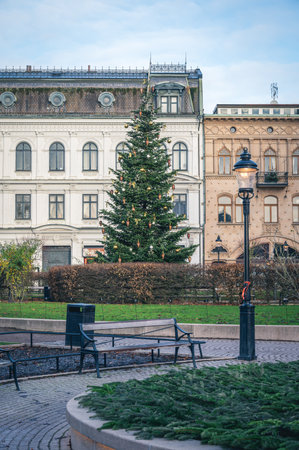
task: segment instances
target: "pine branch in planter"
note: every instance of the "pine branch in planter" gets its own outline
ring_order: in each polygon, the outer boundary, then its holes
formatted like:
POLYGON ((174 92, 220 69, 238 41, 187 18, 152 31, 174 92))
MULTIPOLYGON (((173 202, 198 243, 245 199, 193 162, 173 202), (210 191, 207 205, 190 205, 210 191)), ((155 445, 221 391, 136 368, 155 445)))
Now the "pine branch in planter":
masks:
POLYGON ((157 437, 180 440, 197 439, 207 444, 223 446, 229 448, 256 450, 265 449, 297 449, 299 444, 298 397, 297 390, 299 361, 289 363, 237 365, 215 369, 210 367, 197 370, 172 371, 166 375, 152 377, 142 381, 132 380, 125 383, 114 383, 100 387, 91 387, 90 393, 80 398, 79 403, 100 418, 108 421, 103 428, 108 428, 134 430, 137 438, 146 439, 157 437))

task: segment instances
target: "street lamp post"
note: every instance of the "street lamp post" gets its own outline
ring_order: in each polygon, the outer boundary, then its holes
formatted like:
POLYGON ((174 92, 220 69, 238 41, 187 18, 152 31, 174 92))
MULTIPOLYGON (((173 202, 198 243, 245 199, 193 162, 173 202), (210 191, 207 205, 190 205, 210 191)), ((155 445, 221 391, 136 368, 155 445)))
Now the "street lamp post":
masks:
POLYGON ((244 228, 244 285, 242 293, 242 303, 240 306, 240 351, 238 359, 247 360, 252 360, 256 359, 255 350, 255 322, 254 320, 255 308, 251 303, 250 281, 249 258, 249 223, 250 199, 254 196, 253 189, 256 174, 258 170, 257 164, 251 160, 251 156, 247 148, 244 148, 239 160, 235 164, 233 169, 236 173, 239 188, 238 195, 242 200, 243 204, 244 228))
POLYGON ((285 257, 289 256, 288 255, 288 252, 289 246, 286 240, 283 245, 283 252, 285 257))
POLYGON ((227 251, 221 244, 222 244, 222 239, 221 241, 220 235, 218 235, 216 241, 216 246, 212 251, 213 253, 217 253, 218 255, 217 263, 220 263, 220 253, 224 252, 228 252, 227 251))

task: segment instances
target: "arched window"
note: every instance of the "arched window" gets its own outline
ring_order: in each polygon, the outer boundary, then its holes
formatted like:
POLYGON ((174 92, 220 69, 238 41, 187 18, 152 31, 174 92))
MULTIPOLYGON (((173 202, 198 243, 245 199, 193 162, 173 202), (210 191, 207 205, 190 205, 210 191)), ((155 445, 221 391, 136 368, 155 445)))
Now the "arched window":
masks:
POLYGON ((230 162, 231 158, 230 153, 227 149, 223 148, 219 153, 219 174, 230 174, 231 172, 231 164, 230 162))
POLYGON ((235 222, 238 223, 242 223, 243 221, 243 202, 241 198, 240 197, 236 197, 235 206, 235 222))
POLYGON ((296 197, 293 197, 292 207, 293 211, 293 223, 299 223, 299 196, 294 196, 296 197))
POLYGON ((121 158, 121 154, 124 153, 129 153, 130 149, 129 145, 128 144, 124 142, 121 142, 117 145, 116 150, 116 170, 122 169, 119 163, 119 162, 121 158))
POLYGON ((299 149, 298 149, 294 151, 292 161, 292 171, 293 175, 298 175, 299 173, 299 149))
POLYGON ((187 171, 188 167, 188 150, 187 146, 183 143, 181 142, 177 142, 179 143, 174 144, 172 153, 173 167, 174 170, 187 171))
POLYGON ((265 168, 265 172, 269 172, 276 171, 276 154, 273 149, 268 149, 264 154, 264 160, 265 168))
POLYGON ((232 223, 232 201, 230 197, 228 196, 220 196, 218 200, 218 222, 232 223))
POLYGON ((264 198, 264 219, 266 223, 274 223, 278 222, 278 201, 276 197, 272 196, 268 196, 264 198))
POLYGON ((59 142, 55 142, 50 146, 49 159, 49 170, 52 171, 63 171, 65 170, 64 166, 65 162, 65 152, 63 144, 59 142))
POLYGON ((166 144, 164 143, 163 143, 161 145, 161 149, 165 152, 166 156, 168 151, 166 144))
POLYGON ((16 171, 31 171, 31 148, 29 144, 25 142, 22 142, 17 145, 16 150, 16 171))
POLYGON ((84 145, 83 150, 83 171, 97 171, 98 169, 98 150, 97 145, 91 142, 89 142, 84 145))

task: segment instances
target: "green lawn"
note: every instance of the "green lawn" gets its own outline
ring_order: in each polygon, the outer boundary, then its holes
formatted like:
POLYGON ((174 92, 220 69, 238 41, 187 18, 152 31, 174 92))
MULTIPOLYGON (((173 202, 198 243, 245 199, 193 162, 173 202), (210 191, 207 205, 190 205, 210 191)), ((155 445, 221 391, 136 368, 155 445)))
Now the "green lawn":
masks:
POLYGON ((289 363, 240 365, 220 368, 203 368, 199 370, 180 370, 142 380, 133 380, 123 383, 118 382, 90 387, 90 393, 79 399, 79 403, 90 412, 92 417, 97 417, 107 422, 102 428, 107 428, 133 430, 138 439, 150 439, 154 437, 161 437, 178 440, 195 439, 201 440, 204 444, 217 445, 229 448, 256 450, 266 449, 297 450, 299 446, 299 413, 297 385, 298 385, 299 361, 289 363))
MULTIPOLYGON (((96 307, 96 320, 124 320, 141 319, 164 318, 175 317, 179 323, 230 324, 239 324, 239 307, 228 305, 149 305, 139 304, 128 305, 104 304, 98 304, 96 307)), ((66 319, 67 303, 43 302, 30 302, 16 303, 0 302, 0 317, 42 318, 51 319, 66 319)), ((262 305, 257 305, 255 309, 256 313, 255 317, 257 325, 299 325, 299 305, 274 306, 262 305)))

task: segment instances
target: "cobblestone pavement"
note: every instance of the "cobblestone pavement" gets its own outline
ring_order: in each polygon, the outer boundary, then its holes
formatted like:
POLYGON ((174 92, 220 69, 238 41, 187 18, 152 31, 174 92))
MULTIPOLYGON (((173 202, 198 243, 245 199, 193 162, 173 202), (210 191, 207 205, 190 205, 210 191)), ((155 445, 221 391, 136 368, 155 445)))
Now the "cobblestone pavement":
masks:
MULTIPOLYGON (((70 450, 68 431, 69 427, 66 421, 65 414, 66 404, 68 400, 84 391, 88 385, 100 385, 104 383, 115 381, 126 381, 133 378, 143 379, 154 374, 161 374, 171 370, 172 366, 159 366, 153 365, 140 368, 102 371, 102 379, 97 379, 95 373, 86 373, 82 375, 75 375, 48 377, 41 379, 33 379, 20 382, 21 392, 16 391, 14 384, 8 384, 0 385, 1 400, 0 417, 0 450, 44 450, 48 449, 55 450, 70 450)), ((299 359, 299 346, 296 342, 256 341, 256 351, 258 358, 258 362, 270 362, 281 361, 285 362, 299 359)), ((234 357, 238 355, 239 342, 232 340, 208 340, 203 347, 205 355, 219 357, 234 357)), ((206 361, 198 362, 198 368, 205 366, 221 366, 229 364, 239 364, 239 360, 206 361)), ((181 368, 190 368, 193 364, 182 364, 181 368)))

